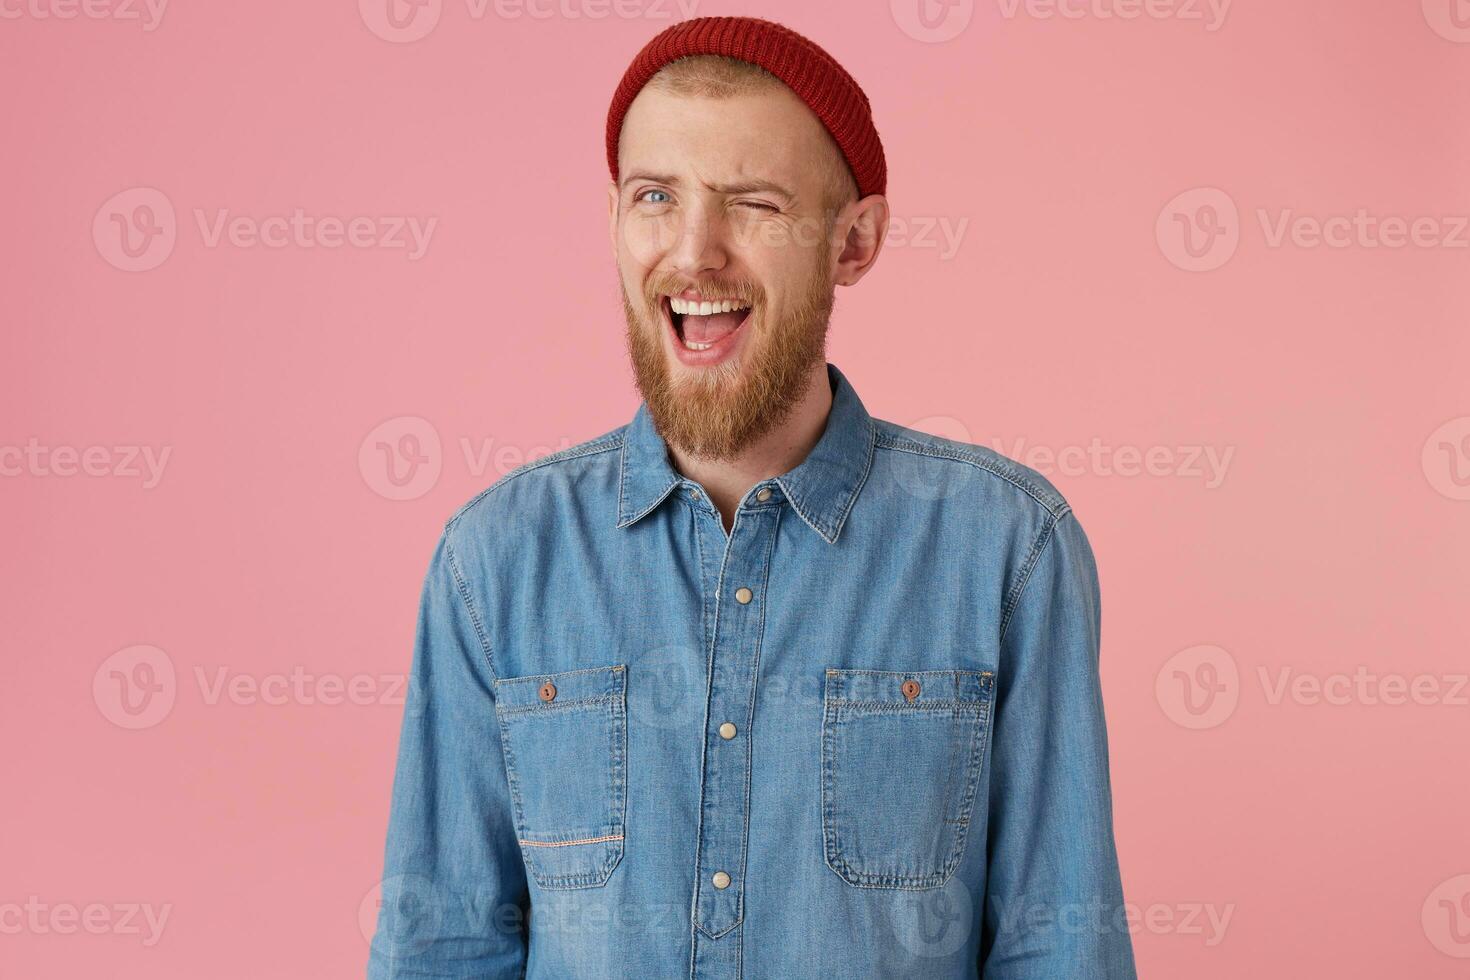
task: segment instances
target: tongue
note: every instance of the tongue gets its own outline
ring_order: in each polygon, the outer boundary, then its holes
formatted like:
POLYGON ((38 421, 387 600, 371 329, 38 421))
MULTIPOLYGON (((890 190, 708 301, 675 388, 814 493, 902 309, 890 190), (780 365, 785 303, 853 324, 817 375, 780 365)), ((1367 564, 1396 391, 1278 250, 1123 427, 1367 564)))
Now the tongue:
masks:
POLYGON ((741 323, 749 311, 741 310, 704 316, 696 315, 684 315, 682 322, 682 331, 685 340, 693 343, 708 344, 714 343, 733 332, 741 323))

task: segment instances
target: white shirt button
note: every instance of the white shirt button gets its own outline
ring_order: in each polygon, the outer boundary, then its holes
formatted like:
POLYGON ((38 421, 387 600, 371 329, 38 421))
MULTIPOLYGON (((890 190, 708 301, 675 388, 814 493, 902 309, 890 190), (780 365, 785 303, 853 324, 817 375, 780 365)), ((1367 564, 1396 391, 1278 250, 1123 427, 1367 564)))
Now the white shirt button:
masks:
POLYGON ((759 502, 765 502, 770 498, 771 492, 769 488, 761 488, 756 495, 756 500, 759 502))
POLYGON ((715 888, 720 889, 727 888, 731 882, 730 876, 725 871, 716 871, 712 877, 712 882, 715 888))
POLYGON ((737 732, 736 726, 732 723, 726 722, 719 726, 718 730, 721 737, 726 740, 733 739, 737 732))

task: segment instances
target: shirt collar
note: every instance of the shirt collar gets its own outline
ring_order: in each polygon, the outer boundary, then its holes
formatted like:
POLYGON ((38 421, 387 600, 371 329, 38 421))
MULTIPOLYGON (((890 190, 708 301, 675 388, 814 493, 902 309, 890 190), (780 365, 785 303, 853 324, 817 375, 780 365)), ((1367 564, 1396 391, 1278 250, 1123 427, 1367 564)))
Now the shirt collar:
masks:
MULTIPOLYGON (((834 543, 867 477, 871 465, 875 436, 873 421, 845 376, 831 363, 826 364, 832 391, 832 403, 822 436, 800 465, 774 479, 803 521, 829 543, 834 543)), ((655 428, 645 402, 625 429, 622 451, 617 527, 628 527, 656 508, 683 479, 671 465, 665 443, 655 428)))

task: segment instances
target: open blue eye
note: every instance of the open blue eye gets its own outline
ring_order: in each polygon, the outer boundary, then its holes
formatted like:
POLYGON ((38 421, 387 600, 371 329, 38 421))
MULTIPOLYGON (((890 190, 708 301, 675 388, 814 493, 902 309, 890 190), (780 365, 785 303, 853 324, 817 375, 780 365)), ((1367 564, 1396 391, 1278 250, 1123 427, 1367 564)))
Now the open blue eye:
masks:
POLYGON ((670 199, 668 194, 664 191, 655 189, 645 192, 640 199, 654 203, 665 203, 670 199), (653 200, 653 195, 662 195, 665 200, 653 200))

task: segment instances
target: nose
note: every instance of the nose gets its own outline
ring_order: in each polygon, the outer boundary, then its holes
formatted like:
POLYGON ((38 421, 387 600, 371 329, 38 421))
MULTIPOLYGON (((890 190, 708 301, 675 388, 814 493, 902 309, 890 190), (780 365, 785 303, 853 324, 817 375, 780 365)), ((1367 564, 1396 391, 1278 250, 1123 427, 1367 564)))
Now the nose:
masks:
POLYGON ((675 270, 690 279, 697 279, 703 275, 723 269, 728 260, 724 223, 707 209, 696 205, 686 210, 677 232, 677 237, 668 257, 675 270))

